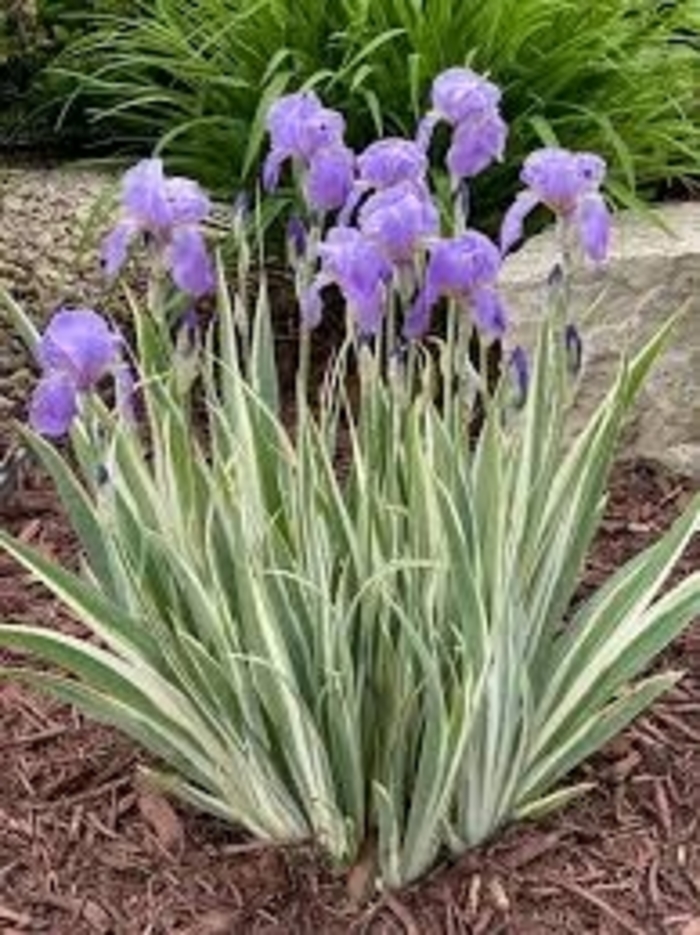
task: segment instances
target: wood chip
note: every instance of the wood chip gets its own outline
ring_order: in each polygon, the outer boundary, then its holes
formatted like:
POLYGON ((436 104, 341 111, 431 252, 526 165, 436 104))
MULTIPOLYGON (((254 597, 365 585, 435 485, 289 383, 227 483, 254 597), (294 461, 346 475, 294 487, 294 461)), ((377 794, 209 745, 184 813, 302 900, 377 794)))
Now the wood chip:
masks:
POLYGON ((402 902, 392 893, 385 894, 384 903, 401 923, 404 929, 405 935, 420 935, 420 929, 416 919, 403 902, 402 902))
POLYGON ((82 916, 85 920, 95 932, 105 935, 112 930, 112 921, 110 915, 100 904, 93 900, 87 900, 82 908, 82 916))
POLYGON ((578 897, 596 908, 611 920, 615 922, 620 929, 629 935, 647 935, 644 929, 637 925, 636 921, 624 913, 615 909, 608 903, 592 891, 563 878, 559 878, 555 881, 563 889, 578 897))
POLYGON ((184 829, 179 817, 168 801, 161 795, 150 790, 139 791, 138 802, 139 811, 144 820, 154 832, 159 843, 169 854, 180 854, 184 846, 184 829))
POLYGON ((491 902, 494 907, 499 913, 508 914, 510 910, 510 901, 504 886, 500 879, 494 877, 489 880, 488 885, 488 890, 491 902))
POLYGON ((0 904, 0 920, 9 922, 23 928, 29 928, 32 924, 32 917, 24 913, 20 913, 13 910, 7 906, 0 904))
POLYGON ((219 910, 213 910, 204 914, 194 926, 185 930, 181 935, 230 935, 237 931, 236 926, 236 913, 219 910))

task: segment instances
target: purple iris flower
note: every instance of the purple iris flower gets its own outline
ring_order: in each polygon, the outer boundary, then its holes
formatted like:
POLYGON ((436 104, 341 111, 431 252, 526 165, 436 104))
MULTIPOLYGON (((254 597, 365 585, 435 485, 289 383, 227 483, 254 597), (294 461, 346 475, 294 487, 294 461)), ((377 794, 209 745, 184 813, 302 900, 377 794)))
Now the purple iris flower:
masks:
POLYGON ((351 193, 354 181, 355 155, 349 148, 339 143, 319 148, 310 159, 303 183, 304 194, 307 205, 313 210, 323 213, 335 210, 344 205, 351 193))
POLYGON ((42 371, 42 376, 34 392, 30 405, 30 423, 35 430, 45 435, 55 437, 66 433, 78 411, 79 394, 93 389, 106 374, 124 366, 121 362, 122 340, 97 313, 89 309, 64 309, 57 312, 51 319, 37 346, 36 357, 42 371))
POLYGON ((559 148, 544 148, 531 153, 525 160, 520 178, 527 187, 516 198, 504 217, 501 232, 501 249, 505 254, 523 235, 524 220, 537 205, 542 204, 574 227, 577 232, 583 252, 594 262, 603 262, 608 250, 611 224, 610 215, 600 190, 606 171, 606 163, 600 156, 587 152, 577 153, 559 148))
POLYGON ((428 238, 437 234, 439 229, 439 214, 425 186, 404 182, 373 194, 359 211, 358 226, 365 237, 376 245, 387 259, 393 263, 402 264, 410 262, 421 244, 428 238))
POLYGON ((403 183, 411 183, 420 188, 425 189, 425 177, 428 167, 427 154, 414 141, 396 137, 392 137, 377 141, 366 148, 357 159, 358 177, 352 192, 341 213, 339 220, 344 224, 348 222, 360 201, 369 192, 374 191, 381 192, 403 183))
POLYGON ((418 338, 429 329, 431 310, 441 297, 449 297, 472 310, 476 324, 484 333, 492 337, 502 337, 507 325, 507 314, 496 287, 496 280, 501 266, 501 256, 497 247, 485 236, 477 231, 470 230, 457 237, 438 241, 431 248, 423 286, 404 324, 404 335, 409 338, 418 338))
POLYGON ((359 183, 367 189, 383 190, 404 182, 422 182, 428 169, 428 161, 424 150, 411 140, 400 138, 386 138, 369 145, 357 159, 359 183))
POLYGON ((381 326, 386 302, 388 288, 392 277, 392 267, 377 246, 354 228, 340 226, 331 229, 318 249, 321 262, 321 270, 302 301, 302 313, 308 327, 312 327, 320 321, 321 303, 320 290, 333 282, 338 286, 362 334, 375 335, 381 326))
POLYGON ((454 126, 466 120, 498 107, 502 96, 499 87, 467 67, 453 67, 443 72, 435 78, 432 87, 431 98, 432 108, 436 115, 454 126))
POLYGON ((321 149, 341 145, 345 128, 344 118, 337 112, 324 107, 317 95, 312 90, 282 96, 272 104, 267 114, 266 125, 271 141, 271 149, 263 166, 263 183, 266 190, 271 191, 277 187, 282 166, 289 159, 297 161, 307 168, 315 154, 321 149))
POLYGON ((126 261, 129 246, 137 235, 147 235, 165 267, 169 270, 177 287, 197 297, 214 290, 214 275, 201 227, 210 212, 210 200, 193 180, 178 177, 166 178, 161 159, 147 159, 140 162, 126 173, 122 182, 121 217, 116 226, 103 242, 102 256, 107 276, 114 276, 126 261))
POLYGON ((417 139, 418 146, 427 152, 436 125, 443 120, 453 128, 453 136, 447 159, 448 167, 453 180, 474 176, 489 166, 493 161, 502 159, 507 135, 507 127, 499 112, 501 93, 496 85, 468 68, 450 68, 438 76, 433 83, 431 97, 432 108, 419 125, 417 139))

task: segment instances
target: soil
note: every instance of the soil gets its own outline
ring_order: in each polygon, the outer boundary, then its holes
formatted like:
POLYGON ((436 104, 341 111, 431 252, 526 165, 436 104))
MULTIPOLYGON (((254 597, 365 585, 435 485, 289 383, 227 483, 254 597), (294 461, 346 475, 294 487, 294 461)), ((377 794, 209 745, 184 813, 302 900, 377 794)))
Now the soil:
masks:
MULTIPOLYGON (((346 933, 565 935, 569 933, 698 935, 700 931, 700 622, 673 645, 661 663, 687 673, 676 688, 579 772, 597 783, 594 792, 542 822, 512 827, 491 845, 438 868, 425 880, 400 892, 386 893, 367 906, 352 906, 344 880, 311 848, 282 848, 259 844, 244 833, 157 796, 139 781, 137 766, 146 756, 117 732, 84 719, 72 710, 8 681, 0 687, 0 933, 39 932, 76 935, 222 935, 226 933, 346 933)), ((582 592, 597 585, 622 562, 660 534, 686 504, 694 485, 645 462, 619 464, 614 473, 608 512, 587 566, 582 592)), ((75 561, 75 546, 46 479, 31 471, 18 491, 0 507, 0 525, 63 561, 75 561)), ((39 621, 73 631, 77 627, 60 606, 6 557, 0 556, 0 620, 39 621)), ((679 573, 700 566, 700 542, 694 542, 680 564, 679 573)))

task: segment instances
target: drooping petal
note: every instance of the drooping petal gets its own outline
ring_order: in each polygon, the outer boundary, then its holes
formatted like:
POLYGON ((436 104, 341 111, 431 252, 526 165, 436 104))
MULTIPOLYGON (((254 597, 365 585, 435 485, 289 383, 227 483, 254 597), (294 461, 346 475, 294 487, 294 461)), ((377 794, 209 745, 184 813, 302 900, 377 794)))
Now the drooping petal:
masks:
POLYGON ((144 229, 155 230, 166 228, 173 222, 162 160, 158 158, 141 160, 125 174, 122 181, 122 205, 126 212, 144 229))
POLYGON ((282 166, 288 157, 286 153, 281 150, 272 148, 267 155, 263 163, 262 176, 262 181, 264 190, 269 193, 275 191, 279 184, 279 178, 282 166))
POLYGON ((506 254, 523 236, 524 220, 539 203, 539 196, 533 191, 526 189, 518 194, 514 202, 506 212, 503 219, 500 234, 500 246, 502 254, 506 254))
POLYGON ((67 374, 78 390, 84 390, 93 387, 111 367, 119 350, 120 339, 101 316, 89 309, 63 309, 53 315, 38 344, 36 353, 39 364, 46 371, 67 374))
POLYGON ((360 288, 346 287, 345 295, 349 309, 355 320, 361 335, 370 336, 376 335, 380 330, 384 316, 386 304, 386 289, 384 283, 378 280, 372 286, 360 288))
POLYGON ((440 121, 439 115, 434 112, 430 112, 421 119, 418 126, 416 134, 416 144, 422 151, 426 153, 430 147, 431 141, 436 128, 440 121))
POLYGON ((611 227, 611 220, 609 211, 602 196, 597 193, 592 193, 581 199, 577 208, 575 219, 584 253, 595 263, 603 262, 606 258, 609 246, 611 227))
POLYGON ((353 152, 342 144, 321 148, 312 156, 304 182, 304 192, 307 205, 313 210, 324 213, 335 210, 343 206, 347 200, 353 187, 355 158, 353 152))
POLYGON ((500 338, 505 334, 508 323, 507 311, 497 290, 491 285, 478 286, 471 291, 470 302, 477 327, 486 335, 493 338, 500 338))
POLYGON ((433 303, 424 288, 418 294, 404 320, 402 331, 403 336, 410 340, 418 339, 424 336, 427 332, 430 326, 431 315, 433 303))
POLYGON ((29 422, 32 428, 39 433, 48 437, 60 437, 67 433, 78 412, 77 387, 70 375, 64 372, 55 371, 48 374, 38 383, 31 397, 29 413, 29 422))
POLYGON ((129 245, 138 232, 138 225, 130 218, 125 216, 102 241, 101 250, 101 257, 105 273, 109 277, 115 276, 126 262, 129 245))
POLYGON ((472 118, 468 118, 457 125, 453 133, 452 142, 447 155, 447 163, 450 174, 453 178, 471 178, 483 171, 495 161, 502 159, 507 136, 507 126, 496 110, 489 110, 472 118))
POLYGON ((215 280, 213 266, 207 250, 203 234, 196 227, 182 226, 173 231, 167 254, 167 258, 173 279, 177 287, 195 297, 199 297, 213 292, 215 288, 215 280))

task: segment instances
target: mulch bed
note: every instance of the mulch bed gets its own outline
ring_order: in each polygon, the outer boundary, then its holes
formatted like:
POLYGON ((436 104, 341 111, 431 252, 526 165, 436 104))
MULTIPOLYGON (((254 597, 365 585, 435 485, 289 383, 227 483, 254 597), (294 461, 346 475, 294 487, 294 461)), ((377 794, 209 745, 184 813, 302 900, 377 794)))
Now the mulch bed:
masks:
MULTIPOLYGON (((436 870, 423 882, 360 907, 350 905, 344 881, 310 848, 274 848, 257 843, 242 832, 165 801, 139 784, 136 767, 144 755, 115 731, 92 723, 69 709, 8 682, 0 688, 0 933, 215 935, 226 933, 446 933, 452 935, 607 933, 700 935, 700 622, 670 648, 662 663, 687 671, 675 689, 579 772, 597 783, 596 791, 538 824, 511 828, 490 846, 436 870)), ((620 464, 613 476, 611 502, 582 586, 584 590, 601 582, 623 561, 658 536, 686 504, 694 486, 647 463, 620 464)), ((74 544, 45 479, 31 475, 22 489, 0 508, 0 525, 65 561, 74 559, 74 544)), ((0 618, 76 627, 58 605, 5 557, 0 555, 0 618)), ((700 543, 693 543, 678 572, 700 567, 700 543)))

